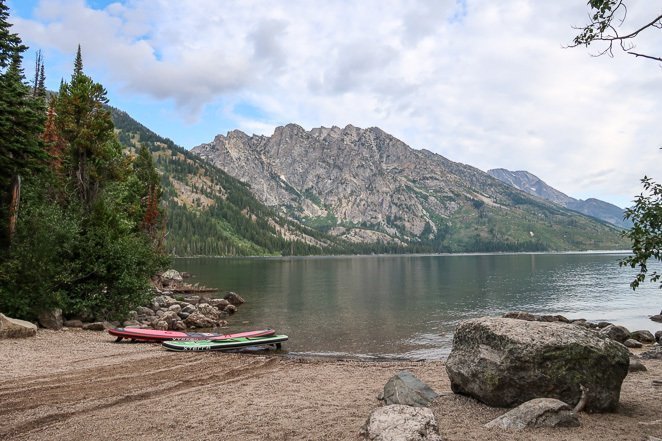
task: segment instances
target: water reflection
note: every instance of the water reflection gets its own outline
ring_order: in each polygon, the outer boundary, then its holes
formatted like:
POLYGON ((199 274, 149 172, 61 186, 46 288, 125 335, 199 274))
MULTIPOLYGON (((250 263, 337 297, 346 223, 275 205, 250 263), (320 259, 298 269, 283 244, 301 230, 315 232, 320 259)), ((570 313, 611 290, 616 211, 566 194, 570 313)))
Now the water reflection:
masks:
POLYGON ((524 310, 536 313, 561 314, 574 318, 615 321, 633 329, 662 330, 662 325, 649 321, 647 317, 660 311, 659 292, 656 286, 647 284, 634 292, 628 286, 634 272, 616 264, 623 255, 609 254, 505 254, 491 255, 334 257, 330 258, 177 259, 175 267, 196 275, 196 282, 238 292, 248 301, 230 321, 233 328, 270 326, 289 335, 288 349, 301 352, 365 354, 435 359, 445 357, 450 349, 453 328, 463 319, 488 315, 497 315, 510 310, 524 310))

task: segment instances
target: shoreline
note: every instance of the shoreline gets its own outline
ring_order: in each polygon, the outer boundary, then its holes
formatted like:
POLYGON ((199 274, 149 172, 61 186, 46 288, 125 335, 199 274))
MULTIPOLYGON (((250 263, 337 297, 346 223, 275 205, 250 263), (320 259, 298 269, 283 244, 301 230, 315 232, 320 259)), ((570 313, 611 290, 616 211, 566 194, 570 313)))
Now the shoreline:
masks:
POLYGON ((507 409, 492 408, 451 392, 443 361, 321 359, 266 352, 254 353, 181 353, 166 351, 157 344, 141 343, 116 343, 108 333, 71 329, 52 331, 40 329, 33 339, 0 340, 0 416, 0 440, 62 440, 117 439, 203 440, 212 439, 243 440, 276 440, 321 439, 356 440, 358 432, 372 410, 379 406, 376 397, 390 377, 402 370, 409 370, 441 395, 431 406, 444 440, 608 440, 641 440, 651 436, 662 437, 662 387, 652 385, 654 379, 662 379, 662 360, 642 360, 648 371, 628 374, 623 384, 619 412, 607 414, 579 414, 581 428, 541 429, 512 432, 483 428, 485 423, 504 413, 507 409))

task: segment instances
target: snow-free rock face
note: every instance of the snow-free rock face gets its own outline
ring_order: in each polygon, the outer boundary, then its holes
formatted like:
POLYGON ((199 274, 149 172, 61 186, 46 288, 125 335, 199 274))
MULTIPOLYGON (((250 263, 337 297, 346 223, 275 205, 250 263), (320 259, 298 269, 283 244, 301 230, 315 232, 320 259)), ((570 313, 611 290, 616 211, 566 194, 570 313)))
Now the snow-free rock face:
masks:
POLYGON ((438 249, 444 241, 463 249, 468 237, 500 243, 520 243, 538 234, 552 236, 554 249, 574 249, 587 247, 575 239, 590 240, 591 249, 596 246, 591 233, 578 232, 570 243, 567 236, 549 228, 549 222, 565 224, 568 217, 575 218, 570 228, 577 229, 605 230, 598 237, 598 242, 615 236, 617 230, 521 192, 473 167, 452 161, 430 151, 413 149, 400 140, 376 127, 363 129, 350 125, 345 127, 317 128, 307 131, 294 123, 276 128, 272 136, 249 136, 237 130, 215 137, 213 141, 193 148, 192 152, 248 185, 253 195, 265 205, 276 208, 284 216, 352 243, 378 243, 402 246, 425 244, 438 249))
POLYGON ((555 398, 574 406, 581 397, 580 384, 588 388, 586 409, 590 411, 614 411, 619 401, 621 385, 628 371, 629 353, 623 345, 583 327, 564 323, 528 321, 514 319, 485 317, 462 322, 455 332, 452 351, 447 361, 446 367, 453 392, 469 395, 491 406, 504 407, 514 406, 535 398, 555 398))

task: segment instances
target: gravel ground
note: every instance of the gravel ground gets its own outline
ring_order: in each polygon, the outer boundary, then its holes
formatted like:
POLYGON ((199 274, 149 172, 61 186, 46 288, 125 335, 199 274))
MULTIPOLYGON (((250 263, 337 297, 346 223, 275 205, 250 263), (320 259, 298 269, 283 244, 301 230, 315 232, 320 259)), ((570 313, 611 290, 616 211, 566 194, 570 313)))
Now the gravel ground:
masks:
POLYGON ((528 430, 518 433, 484 429, 482 425, 505 412, 453 394, 442 362, 374 362, 291 358, 273 352, 249 354, 207 353, 177 353, 165 351, 158 344, 114 342, 114 338, 105 333, 69 329, 57 332, 40 330, 35 338, 20 340, 0 340, 0 440, 183 440, 355 440, 359 430, 372 410, 379 405, 376 397, 388 379, 400 370, 408 369, 442 395, 432 406, 444 440, 647 440, 649 436, 662 437, 662 386, 653 386, 653 379, 662 380, 662 362, 643 360, 649 371, 629 374, 623 385, 619 411, 611 414, 580 414, 581 427, 555 430, 528 430))

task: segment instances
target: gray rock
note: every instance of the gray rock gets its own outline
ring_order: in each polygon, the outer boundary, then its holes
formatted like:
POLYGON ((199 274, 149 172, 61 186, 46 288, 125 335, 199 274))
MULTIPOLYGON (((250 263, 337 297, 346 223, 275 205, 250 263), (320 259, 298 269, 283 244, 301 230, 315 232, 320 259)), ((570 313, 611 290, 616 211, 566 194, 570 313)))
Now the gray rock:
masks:
POLYGON ((596 324, 597 328, 602 329, 608 326, 612 325, 612 323, 604 321, 601 321, 596 324))
POLYGON ((228 300, 224 299, 212 298, 214 299, 209 299, 209 304, 210 304, 215 307, 216 307, 220 310, 224 310, 230 303, 228 300))
POLYGON ((630 358, 629 367, 629 372, 638 372, 647 371, 647 369, 639 359, 632 357, 630 358))
POLYGON ((631 338, 626 340, 623 343, 626 347, 631 348, 640 348, 643 346, 641 342, 637 340, 631 338))
POLYGON ((363 439, 375 441, 442 441, 437 423, 433 413, 429 408, 421 407, 414 407, 403 405, 388 405, 374 410, 371 414, 362 428, 359 434, 363 439))
POLYGON ((207 303, 203 303, 198 305, 197 312, 215 321, 221 320, 221 311, 217 308, 207 303))
POLYGON ((655 336, 655 338, 657 342, 662 344, 662 330, 658 331, 656 331, 655 336))
POLYGON ((55 308, 48 311, 41 312, 38 316, 38 321, 39 325, 46 329, 57 330, 61 330, 63 326, 63 319, 62 310, 59 308, 55 308))
POLYGON ((662 347, 658 346, 640 354, 640 358, 645 359, 662 359, 662 347))
POLYGON ((245 303, 245 301, 242 297, 237 294, 233 292, 228 292, 224 295, 223 299, 227 300, 230 304, 235 306, 239 306, 244 303, 245 303))
POLYGON ((153 309, 142 306, 141 306, 137 308, 136 307, 136 312, 137 312, 139 316, 154 316, 155 313, 153 309))
POLYGON ((526 312, 520 311, 512 311, 514 312, 509 312, 503 315, 504 318, 510 318, 524 320, 528 321, 532 321, 536 320, 536 316, 534 314, 526 312))
POLYGON ((570 323, 570 320, 565 317, 561 315, 541 315, 536 317, 537 322, 538 321, 549 322, 557 322, 570 323))
POLYGON ((109 324, 107 324, 103 322, 94 322, 90 323, 84 323, 82 327, 83 330, 98 331, 103 331, 109 328, 112 328, 113 326, 109 324))
POLYGON ((184 321, 187 327, 194 328, 211 328, 217 326, 219 322, 200 313, 196 311, 190 314, 184 321))
POLYGON ((234 314, 237 310, 237 308, 235 305, 229 304, 231 305, 227 305, 224 309, 224 312, 230 315, 234 314))
POLYGON ((600 338, 594 331, 570 324, 529 321, 501 318, 480 318, 462 322, 456 331, 453 340, 453 348, 445 365, 453 392, 471 396, 491 406, 508 407, 536 398, 556 398, 574 406, 581 397, 580 384, 589 389, 586 409, 590 411, 614 411, 619 401, 621 384, 628 372, 629 354, 624 346, 609 339, 600 338))
POLYGON ((177 314, 182 310, 182 306, 181 306, 178 304, 174 304, 169 307, 168 310, 176 313, 177 314))
POLYGON ((638 330, 630 333, 630 338, 638 341, 642 343, 654 343, 656 340, 655 336, 649 331, 647 330, 638 330))
POLYGON ((433 400, 439 396, 436 392, 434 392, 431 388, 416 377, 409 371, 401 371, 388 380, 379 399, 387 405, 395 404, 399 404, 417 407, 426 407, 430 405, 433 400))
POLYGON ((34 337, 37 333, 37 327, 35 324, 22 320, 8 317, 1 313, 0 314, 0 339, 34 337))
POLYGON ((183 278, 179 272, 173 269, 170 269, 163 273, 160 277, 162 285, 165 287, 177 285, 183 281, 183 278))
POLYGON ((609 325, 599 330, 599 335, 605 337, 609 338, 620 343, 624 343, 630 336, 630 332, 625 327, 618 325, 609 325))
POLYGON ((123 322, 122 325, 125 328, 129 328, 134 327, 132 328, 137 328, 141 326, 141 323, 136 320, 127 320, 123 322))
POLYGON ((188 304, 197 305, 200 301, 200 296, 188 296, 184 298, 185 302, 190 303, 188 304))
POLYGON ((650 317, 650 320, 657 322, 662 322, 662 314, 658 314, 660 315, 654 315, 650 317))
POLYGON ((81 320, 75 319, 71 319, 73 320, 66 320, 63 322, 63 326, 65 327, 74 328, 81 328, 83 327, 83 323, 81 320))
POLYGON ((168 330, 169 326, 167 322, 159 320, 158 320, 152 324, 152 326, 154 329, 161 330, 168 330))
POLYGON ((549 427, 553 428, 562 427, 579 427, 580 423, 576 413, 571 409, 569 405, 559 400, 551 398, 538 398, 526 402, 515 408, 503 415, 485 424, 486 428, 499 428, 509 430, 522 430, 526 428, 536 428, 549 427))
POLYGON ((187 304, 186 306, 182 307, 182 309, 180 312, 180 314, 185 313, 189 314, 195 311, 196 311, 196 309, 195 305, 191 304, 187 304))
POLYGON ((179 320, 177 321, 176 321, 172 329, 176 331, 183 331, 187 329, 186 325, 183 321, 179 320))
POLYGON ((168 327, 167 329, 170 330, 174 330, 176 322, 180 320, 180 318, 178 314, 174 311, 170 310, 167 310, 159 319, 159 321, 163 321, 163 322, 167 323, 168 327))

